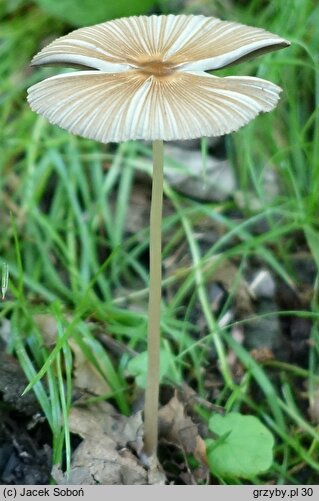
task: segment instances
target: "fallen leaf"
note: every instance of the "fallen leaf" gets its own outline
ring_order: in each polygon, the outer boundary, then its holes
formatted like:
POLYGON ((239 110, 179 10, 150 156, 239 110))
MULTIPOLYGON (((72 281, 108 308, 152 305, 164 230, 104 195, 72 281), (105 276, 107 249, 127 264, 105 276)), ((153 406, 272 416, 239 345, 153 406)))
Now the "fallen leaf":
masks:
POLYGON ((178 191, 183 194, 199 200, 210 201, 221 201, 225 200, 231 196, 236 188, 236 180, 233 169, 227 160, 221 160, 208 155, 206 158, 206 165, 204 168, 202 153, 199 151, 188 151, 183 147, 167 145, 166 150, 166 154, 174 159, 174 164, 178 163, 179 167, 173 167, 166 164, 165 173, 165 177, 169 184, 178 191))
POLYGON ((69 338, 69 344, 73 352, 74 356, 74 369, 73 373, 74 377, 74 386, 79 389, 94 395, 103 395, 107 394, 110 390, 109 386, 101 374, 91 362, 87 358, 78 344, 71 338, 69 338))
POLYGON ((205 443, 198 433, 197 427, 189 416, 186 415, 184 406, 175 393, 175 394, 167 404, 160 409, 159 414, 159 433, 161 438, 180 447, 187 454, 192 453, 197 460, 202 464, 206 466, 207 464, 206 447, 205 443))
POLYGON ((225 413, 225 409, 221 406, 214 404, 200 396, 196 392, 196 391, 184 382, 178 388, 179 395, 183 402, 186 408, 193 407, 196 405, 200 405, 211 411, 223 414, 225 413))
MULTIPOLYGON (((69 345, 74 355, 73 379, 74 387, 87 393, 99 396, 108 393, 111 389, 101 374, 91 362, 87 358, 80 347, 75 340, 70 337, 68 340, 69 345)), ((58 328, 57 321, 51 314, 36 314, 33 318, 41 334, 45 346, 52 349, 56 342, 58 334, 58 328)))
POLYGON ((250 353, 251 355, 257 362, 262 363, 275 359, 274 352, 273 354, 272 350, 267 347, 259 347, 259 348, 252 349, 250 353))
POLYGON ((57 320, 51 315, 46 313, 42 313, 34 315, 33 319, 39 330, 43 339, 44 345, 49 348, 51 348, 56 344, 58 328, 57 324, 57 320))
POLYGON ((54 479, 58 484, 67 485, 94 485, 98 484, 107 485, 146 485, 148 479, 147 472, 142 465, 138 464, 136 457, 127 450, 118 451, 116 442, 107 436, 98 431, 90 437, 86 439, 78 446, 73 455, 71 470, 69 478, 60 470, 54 468, 51 473, 54 479))
POLYGON ((71 410, 70 419, 70 431, 81 436, 83 440, 73 454, 69 478, 59 468, 53 467, 52 476, 58 484, 69 485, 91 485, 95 484, 112 485, 142 485, 165 484, 166 478, 156 462, 150 469, 146 469, 134 451, 141 451, 142 445, 142 421, 141 412, 129 417, 118 414, 112 406, 105 401, 88 407, 75 407, 71 410))
POLYGON ((136 413, 129 417, 117 413, 112 405, 106 402, 100 402, 89 407, 75 407, 71 410, 70 417, 70 430, 84 438, 90 437, 98 432, 108 436, 114 440, 120 448, 126 447, 128 445, 139 453, 141 447, 143 432, 143 426, 141 412, 136 413))
POLYGON ((98 484, 107 485, 131 485, 135 484, 140 485, 147 484, 148 477, 147 472, 142 465, 138 464, 137 458, 127 449, 118 451, 116 442, 106 435, 97 430, 88 437, 78 446, 73 455, 70 475, 68 479, 61 470, 55 469, 52 470, 52 475, 54 479, 58 484, 67 485, 94 485, 98 484))

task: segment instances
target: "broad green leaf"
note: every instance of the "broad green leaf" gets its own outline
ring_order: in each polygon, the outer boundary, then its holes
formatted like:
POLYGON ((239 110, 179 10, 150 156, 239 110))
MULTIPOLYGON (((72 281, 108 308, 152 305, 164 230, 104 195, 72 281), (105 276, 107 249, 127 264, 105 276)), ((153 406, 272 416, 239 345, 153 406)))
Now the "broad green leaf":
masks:
POLYGON ((273 460, 273 452, 274 438, 270 431, 254 416, 243 415, 234 412, 223 416, 217 414, 212 416, 209 422, 209 429, 219 437, 217 440, 206 440, 209 464, 212 473, 222 477, 238 477, 247 479, 266 471, 270 468, 273 460))
POLYGON ((106 21, 114 18, 144 14, 153 6, 155 0, 140 0, 137 2, 130 2, 126 0, 116 0, 114 1, 102 0, 35 0, 38 5, 46 12, 51 14, 56 17, 66 21, 72 25, 77 26, 86 26, 106 21))
MULTIPOLYGON (((136 377, 135 381, 137 385, 141 388, 146 388, 147 360, 147 352, 145 351, 130 360, 127 366, 127 371, 130 375, 136 377)), ((168 373, 171 361, 171 354, 165 350, 161 350, 160 355, 160 381, 168 373)))

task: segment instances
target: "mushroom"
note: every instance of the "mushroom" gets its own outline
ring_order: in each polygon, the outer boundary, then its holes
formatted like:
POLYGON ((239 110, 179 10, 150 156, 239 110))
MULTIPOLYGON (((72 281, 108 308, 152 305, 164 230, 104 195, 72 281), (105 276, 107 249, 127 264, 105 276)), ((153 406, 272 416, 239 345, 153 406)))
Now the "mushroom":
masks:
POLYGON ((257 77, 216 77, 206 71, 223 68, 248 57, 288 46, 289 42, 265 30, 200 15, 154 15, 122 18, 74 31, 53 41, 33 58, 32 65, 62 64, 66 66, 74 65, 90 69, 54 76, 32 86, 28 91, 28 101, 32 109, 53 123, 75 134, 105 143, 132 140, 148 140, 153 142, 153 178, 150 229, 150 283, 148 327, 148 367, 145 403, 144 454, 147 459, 156 457, 157 442, 159 379, 161 278, 161 229, 163 186, 163 141, 179 140, 222 135, 235 131, 262 112, 271 111, 277 104, 281 90, 277 85, 257 77))

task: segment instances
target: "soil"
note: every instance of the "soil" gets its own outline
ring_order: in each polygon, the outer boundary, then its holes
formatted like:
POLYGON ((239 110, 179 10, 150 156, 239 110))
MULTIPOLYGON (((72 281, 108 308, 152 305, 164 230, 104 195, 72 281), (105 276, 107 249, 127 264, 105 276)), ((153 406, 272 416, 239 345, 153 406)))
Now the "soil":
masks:
POLYGON ((51 460, 52 452, 50 445, 52 440, 50 430, 41 412, 34 394, 30 392, 24 397, 20 396, 28 383, 16 359, 0 350, 0 483, 14 485, 41 485, 50 483, 51 460))
MULTIPOLYGON (((50 433, 46 424, 42 419, 36 424, 32 423, 29 418, 18 412, 13 411, 10 407, 0 409, 0 483, 10 485, 46 485, 50 483, 51 460, 51 448, 49 444, 51 441, 50 433)), ((4 403, 0 401, 0 406, 4 403)))

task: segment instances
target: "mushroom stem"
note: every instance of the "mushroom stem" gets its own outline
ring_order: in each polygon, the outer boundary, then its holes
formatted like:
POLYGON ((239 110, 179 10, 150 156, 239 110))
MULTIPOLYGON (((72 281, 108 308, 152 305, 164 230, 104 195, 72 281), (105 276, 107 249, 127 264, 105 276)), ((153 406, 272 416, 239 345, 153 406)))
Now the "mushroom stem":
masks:
POLYGON ((153 142, 153 173, 151 206, 150 223, 150 273, 149 294, 148 317, 148 358, 147 383, 145 396, 144 419, 144 454, 149 457, 156 455, 158 438, 158 409, 160 374, 160 315, 161 293, 161 282, 162 278, 161 269, 161 231, 163 196, 163 141, 157 140, 153 142))

